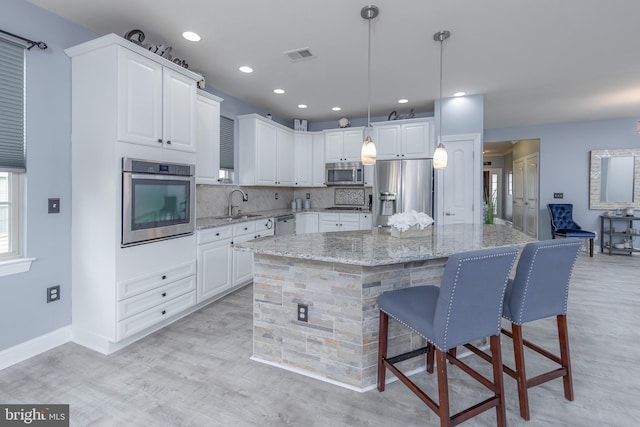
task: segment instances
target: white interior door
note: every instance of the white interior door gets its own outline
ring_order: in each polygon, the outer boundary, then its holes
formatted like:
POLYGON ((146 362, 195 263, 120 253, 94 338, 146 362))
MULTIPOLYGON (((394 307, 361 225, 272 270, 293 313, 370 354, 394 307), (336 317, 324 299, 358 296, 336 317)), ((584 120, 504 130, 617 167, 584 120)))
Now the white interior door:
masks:
POLYGON ((524 231, 525 186, 524 183, 525 178, 524 169, 524 159, 518 159, 513 162, 513 216, 512 220, 514 229, 521 231, 524 231))
POLYGON ((439 209, 436 216, 440 224, 467 223, 481 223, 481 190, 482 176, 481 157, 473 154, 480 151, 480 134, 445 136, 443 141, 448 153, 448 164, 446 168, 436 173, 438 180, 438 193, 437 197, 439 209))

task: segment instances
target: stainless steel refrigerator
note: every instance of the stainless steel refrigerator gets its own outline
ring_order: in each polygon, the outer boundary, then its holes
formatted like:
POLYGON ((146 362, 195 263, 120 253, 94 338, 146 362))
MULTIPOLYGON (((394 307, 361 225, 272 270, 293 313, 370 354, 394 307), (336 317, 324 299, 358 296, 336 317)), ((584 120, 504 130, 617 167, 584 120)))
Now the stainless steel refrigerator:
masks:
POLYGON ((377 160, 375 166, 373 192, 373 214, 374 226, 387 226, 387 219, 395 213, 413 210, 424 212, 433 217, 433 172, 432 159, 413 159, 409 160, 377 160))

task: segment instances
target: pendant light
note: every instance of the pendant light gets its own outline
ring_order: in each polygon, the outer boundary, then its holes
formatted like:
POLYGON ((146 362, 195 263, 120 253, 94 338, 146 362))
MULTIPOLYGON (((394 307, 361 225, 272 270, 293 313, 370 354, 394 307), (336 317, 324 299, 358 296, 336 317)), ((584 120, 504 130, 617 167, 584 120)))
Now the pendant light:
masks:
POLYGON ((442 142, 442 117, 443 113, 442 96, 443 60, 443 42, 450 37, 450 32, 446 30, 434 34, 434 40, 440 42, 440 71, 439 94, 440 109, 439 114, 439 132, 438 143, 433 156, 433 165, 434 169, 441 169, 446 168, 448 160, 448 154, 442 142))
POLYGON ((366 5, 361 10, 361 16, 368 21, 368 89, 367 87, 368 98, 367 128, 365 132, 366 136, 362 145, 361 152, 361 160, 364 165, 375 165, 377 153, 375 145, 370 136, 371 125, 370 122, 371 94, 371 20, 379 15, 379 10, 377 6, 373 5, 366 5))

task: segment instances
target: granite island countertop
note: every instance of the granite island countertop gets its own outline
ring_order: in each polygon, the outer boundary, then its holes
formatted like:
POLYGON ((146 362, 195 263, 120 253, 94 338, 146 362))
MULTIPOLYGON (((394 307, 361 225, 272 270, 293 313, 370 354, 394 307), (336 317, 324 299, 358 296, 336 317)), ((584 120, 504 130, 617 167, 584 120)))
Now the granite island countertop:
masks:
POLYGON ((260 254, 300 259, 366 266, 377 266, 441 258, 457 253, 486 248, 506 246, 521 246, 536 239, 506 225, 468 224, 452 224, 430 226, 423 237, 402 238, 392 237, 389 228, 375 228, 371 230, 302 234, 263 238, 234 245, 234 250, 249 251, 260 254))

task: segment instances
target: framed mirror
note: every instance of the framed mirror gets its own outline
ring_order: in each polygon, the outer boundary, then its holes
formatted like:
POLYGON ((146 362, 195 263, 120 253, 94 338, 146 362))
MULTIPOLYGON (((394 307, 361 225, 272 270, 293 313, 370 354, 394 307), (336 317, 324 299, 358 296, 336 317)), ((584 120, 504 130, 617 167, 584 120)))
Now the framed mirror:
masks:
POLYGON ((640 208, 640 149, 615 149, 613 150, 592 150, 590 165, 590 198, 589 209, 624 209, 628 207, 640 208))

